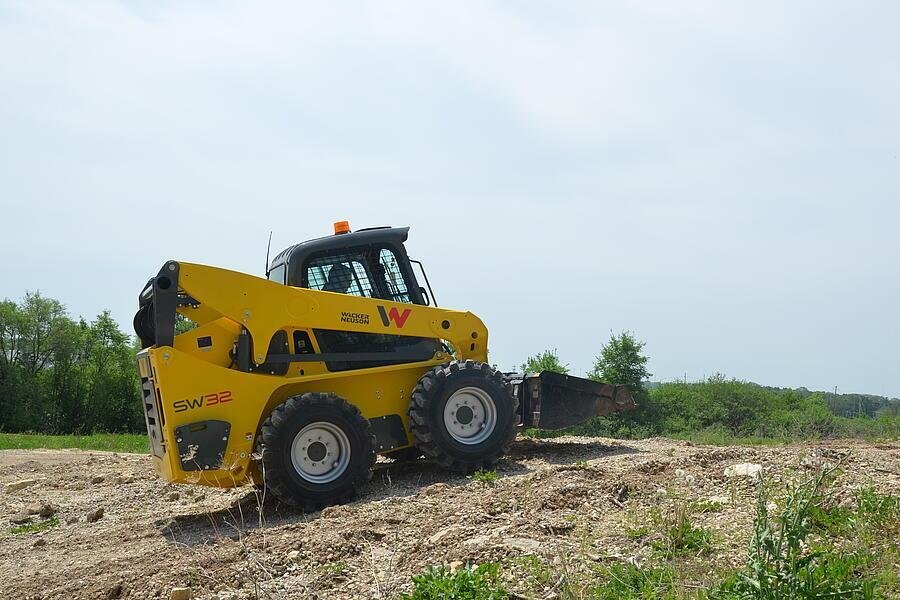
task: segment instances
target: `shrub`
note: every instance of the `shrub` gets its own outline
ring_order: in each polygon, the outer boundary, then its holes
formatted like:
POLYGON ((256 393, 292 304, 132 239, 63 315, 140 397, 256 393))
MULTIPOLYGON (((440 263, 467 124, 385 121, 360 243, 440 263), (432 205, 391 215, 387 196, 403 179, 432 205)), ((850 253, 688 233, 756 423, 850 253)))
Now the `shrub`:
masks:
POLYGON ((458 600, 500 600, 508 598, 508 594, 501 585, 499 579, 499 565, 492 563, 475 566, 469 566, 454 572, 444 567, 428 567, 424 573, 413 577, 413 590, 411 594, 400 594, 401 600, 443 600, 451 598, 458 600))
POLYGON ((494 485, 499 477, 495 470, 489 470, 479 469, 472 474, 473 480, 484 485, 494 485))
POLYGON ((677 382, 660 384, 637 397, 638 405, 635 409, 591 420, 566 430, 551 433, 531 429, 525 433, 536 437, 554 437, 567 434, 637 439, 661 435, 691 439, 702 443, 727 444, 739 442, 758 443, 773 440, 783 441, 839 437, 900 438, 900 417, 885 415, 877 418, 859 417, 855 418, 837 417, 830 411, 822 394, 762 387, 756 384, 725 378, 719 375, 698 383, 677 382))
POLYGON ((709 594, 711 598, 732 599, 780 599, 857 598, 862 599, 875 598, 876 580, 866 576, 866 570, 873 557, 864 551, 846 552, 827 547, 811 548, 809 536, 815 525, 815 512, 822 508, 826 499, 825 487, 831 472, 822 471, 812 479, 799 485, 790 485, 782 513, 774 517, 769 513, 766 486, 760 485, 753 533, 746 567, 709 594))
POLYGON ((690 516, 690 509, 685 503, 679 501, 667 513, 655 508, 651 515, 651 519, 659 531, 660 539, 654 540, 651 545, 658 552, 667 557, 685 553, 706 554, 712 549, 712 535, 709 530, 694 526, 690 516))
POLYGON ((641 568, 631 564, 618 564, 610 567, 599 575, 605 582, 591 590, 591 597, 600 600, 667 600, 676 598, 675 572, 671 569, 663 567, 657 568, 641 568))

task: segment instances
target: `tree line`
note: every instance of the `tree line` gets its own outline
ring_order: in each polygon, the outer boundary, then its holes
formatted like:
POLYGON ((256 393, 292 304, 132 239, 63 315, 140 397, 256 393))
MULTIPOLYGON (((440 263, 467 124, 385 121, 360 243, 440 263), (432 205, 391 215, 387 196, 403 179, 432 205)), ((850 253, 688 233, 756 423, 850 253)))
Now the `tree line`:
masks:
MULTIPOLYGON (((636 409, 593 420, 571 429, 566 433, 632 438, 659 436, 690 437, 708 441, 725 438, 900 437, 900 400, 868 395, 812 392, 805 388, 791 389, 767 387, 718 375, 696 382, 649 383, 648 359, 643 350, 645 345, 629 332, 613 335, 603 347, 587 377, 595 380, 628 385, 638 405, 636 409)), ((568 365, 561 360, 556 350, 546 350, 528 358, 521 368, 530 372, 545 370, 568 373, 568 365)))
MULTIPOLYGON (((132 335, 124 333, 106 310, 91 321, 71 318, 61 302, 29 291, 21 301, 0 301, 0 432, 32 432, 52 434, 145 431, 135 357, 138 348, 132 335)), ((888 424, 888 431, 900 430, 900 401, 875 396, 834 394, 770 388, 718 376, 697 383, 679 382, 648 385, 648 360, 642 343, 630 331, 615 335, 603 346, 587 376, 592 379, 629 386, 639 408, 587 423, 573 432, 624 437, 643 437, 653 435, 683 435, 699 431, 719 431, 732 436, 825 436, 872 429, 873 425, 861 422, 888 424), (862 415, 879 419, 847 418, 862 415)), ((528 358, 521 369, 528 372, 553 371, 568 374, 569 368, 554 350, 547 350, 528 358)), ((193 324, 181 319, 177 330, 188 330, 193 324)))
POLYGON ((30 292, 20 301, 3 300, 0 304, 0 432, 36 432, 49 434, 106 432, 140 432, 144 430, 135 358, 135 348, 132 336, 123 332, 107 310, 91 321, 72 319, 59 301, 42 296, 39 292, 30 292))

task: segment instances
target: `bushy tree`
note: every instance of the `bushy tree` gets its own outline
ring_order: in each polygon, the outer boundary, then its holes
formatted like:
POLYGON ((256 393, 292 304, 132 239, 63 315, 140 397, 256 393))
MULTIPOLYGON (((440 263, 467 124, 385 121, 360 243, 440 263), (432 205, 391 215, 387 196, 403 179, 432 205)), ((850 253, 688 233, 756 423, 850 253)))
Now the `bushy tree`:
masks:
POLYGON ((522 370, 526 373, 539 373, 543 371, 550 371, 562 374, 569 374, 568 364, 563 364, 559 358, 557 349, 549 349, 537 354, 529 357, 522 366, 522 370))
POLYGON ((614 384, 627 385, 633 394, 644 393, 643 382, 651 376, 646 366, 649 359, 642 353, 645 343, 637 340, 631 332, 624 331, 617 335, 612 334, 608 343, 604 345, 596 359, 593 368, 588 374, 589 379, 614 384))
POLYGON ((89 433, 95 431, 141 431, 143 423, 132 340, 119 327, 108 312, 103 312, 92 322, 71 320, 61 302, 28 292, 21 302, 6 300, 0 303, 0 431, 32 431, 44 433, 89 433))

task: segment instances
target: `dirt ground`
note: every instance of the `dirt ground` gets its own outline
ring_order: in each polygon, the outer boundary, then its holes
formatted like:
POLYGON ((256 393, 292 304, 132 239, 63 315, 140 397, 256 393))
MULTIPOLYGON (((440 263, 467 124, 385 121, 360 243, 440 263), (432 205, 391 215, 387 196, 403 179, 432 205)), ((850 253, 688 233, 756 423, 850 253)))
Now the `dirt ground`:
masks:
MULTIPOLYGON (((173 588, 190 588, 193 598, 228 599, 265 598, 390 598, 410 588, 410 577, 432 564, 459 565, 490 560, 513 565, 519 556, 534 556, 563 569, 574 554, 599 562, 645 560, 648 550, 633 534, 655 505, 676 495, 693 500, 712 499, 725 505, 720 511, 696 515, 697 524, 715 531, 718 567, 737 566, 744 559, 756 496, 752 476, 724 472, 737 463, 761 464, 763 475, 777 484, 829 463, 841 463, 836 494, 849 496, 854 486, 873 485, 883 491, 900 492, 900 443, 871 444, 846 441, 771 447, 713 447, 661 439, 628 442, 597 438, 519 439, 498 467, 499 479, 492 485, 447 473, 425 460, 403 464, 380 461, 372 482, 356 502, 310 514, 296 513, 263 499, 251 489, 223 490, 166 484, 153 473, 148 456, 84 451, 1 451, 0 465, 0 595, 7 599, 170 598, 173 588), (41 532, 12 534, 14 516, 50 503, 60 524, 41 532), (7 483, 34 481, 22 489, 6 491, 7 483), (89 523, 87 515, 102 507, 103 516, 89 523)), ((521 597, 552 597, 552 581, 543 581, 521 597)))

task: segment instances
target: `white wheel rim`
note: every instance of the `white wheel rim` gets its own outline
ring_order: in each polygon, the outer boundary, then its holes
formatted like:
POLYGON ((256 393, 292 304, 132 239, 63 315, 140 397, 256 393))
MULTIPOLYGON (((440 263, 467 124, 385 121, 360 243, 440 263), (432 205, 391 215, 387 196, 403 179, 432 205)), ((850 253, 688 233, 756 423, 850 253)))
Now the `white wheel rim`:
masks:
POLYGON ((296 471, 303 479, 312 483, 323 484, 334 481, 344 473, 349 465, 351 452, 349 440, 344 432, 337 426, 328 422, 315 422, 303 428, 294 438, 291 449, 291 460, 296 471))
POLYGON ((458 442, 468 445, 479 444, 488 438, 493 432, 497 423, 497 412, 495 404, 491 397, 485 390, 475 387, 464 387, 453 393, 446 403, 444 411, 444 424, 447 431, 452 438, 458 442))

